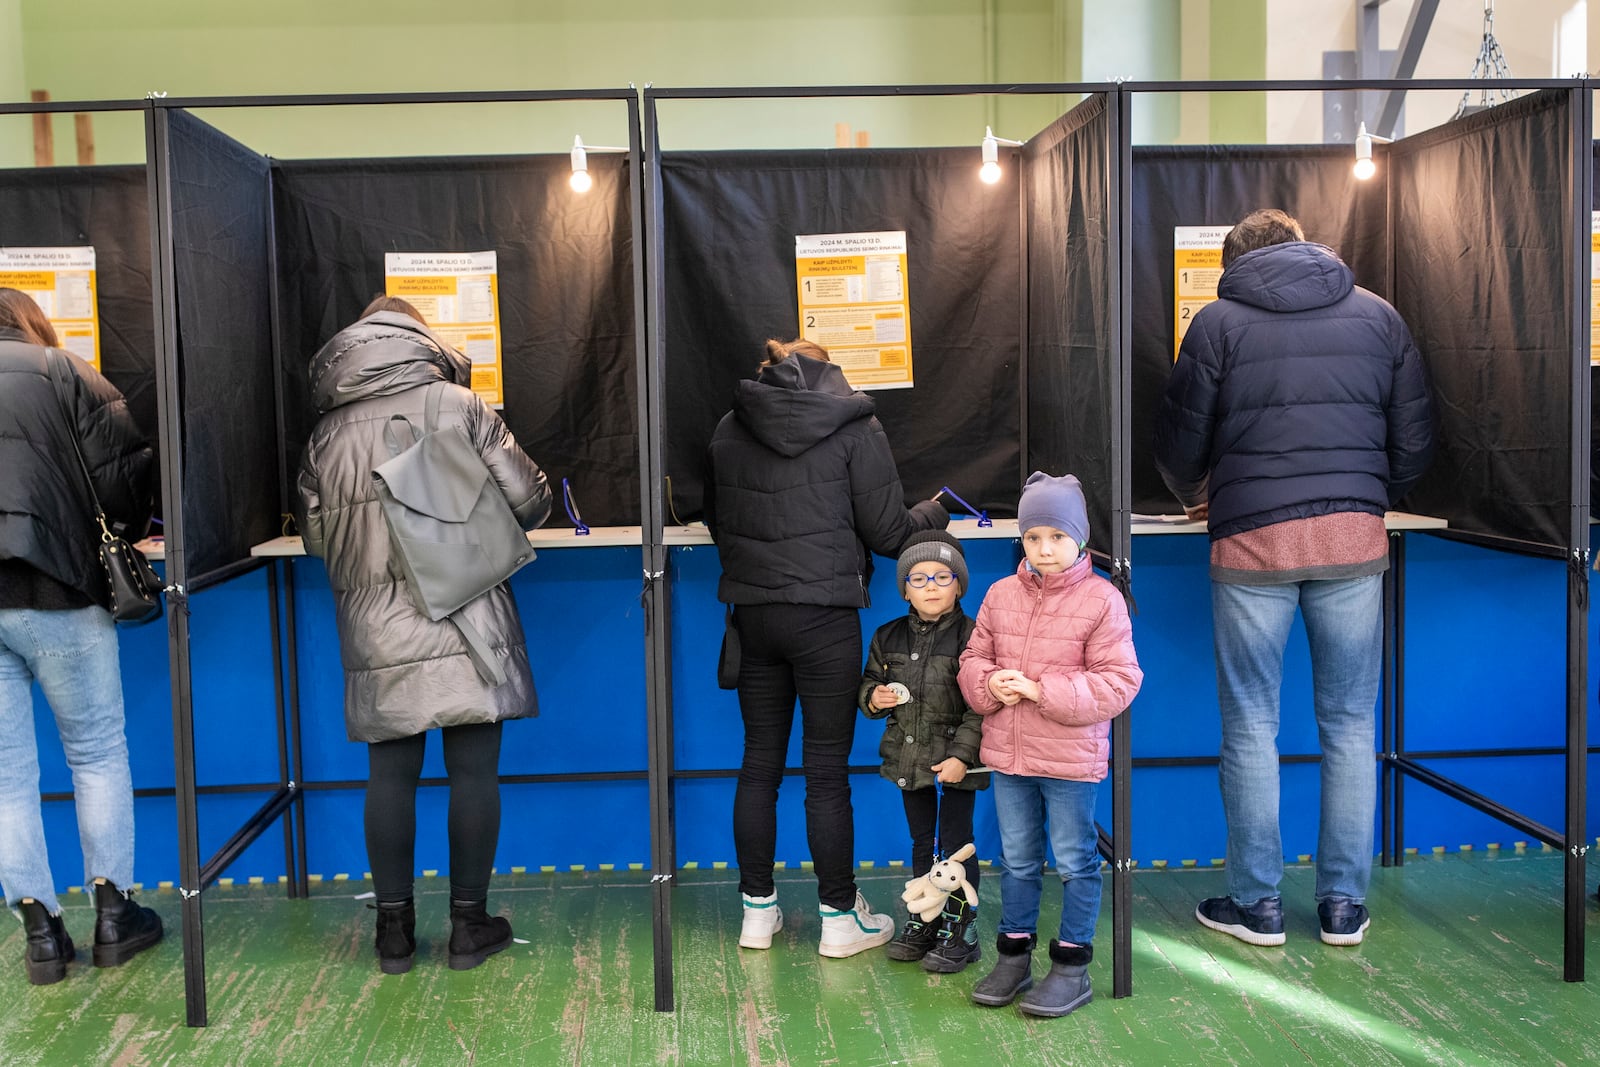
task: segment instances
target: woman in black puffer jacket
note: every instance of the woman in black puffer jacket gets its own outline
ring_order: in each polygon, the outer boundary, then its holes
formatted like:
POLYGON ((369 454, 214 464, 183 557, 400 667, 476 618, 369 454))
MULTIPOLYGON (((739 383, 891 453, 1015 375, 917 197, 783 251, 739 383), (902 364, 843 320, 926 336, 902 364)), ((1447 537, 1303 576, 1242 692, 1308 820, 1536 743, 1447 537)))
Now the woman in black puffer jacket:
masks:
POLYGON ((51 709, 71 773, 86 879, 92 883, 96 917, 93 957, 96 966, 116 966, 162 939, 160 917, 128 898, 134 867, 134 812, 118 648, 105 573, 97 554, 101 537, 83 472, 85 466, 111 530, 135 542, 151 522, 153 451, 131 417, 122 394, 90 366, 59 350, 53 326, 27 293, 0 287, 0 506, 0 884, 25 928, 24 966, 32 985, 62 981, 76 950, 63 924, 46 848, 40 800, 32 689, 37 682, 51 709))
POLYGON ((855 885, 853 823, 847 767, 856 721, 856 692, 863 658, 858 609, 866 605, 873 553, 894 557, 913 532, 946 527, 949 516, 938 503, 924 500, 908 511, 894 461, 871 398, 853 390, 822 348, 808 341, 772 342, 755 379, 738 382, 732 411, 721 420, 710 442, 705 514, 723 565, 718 598, 731 605, 741 648, 738 689, 746 743, 734 801, 734 833, 744 907, 740 945, 766 949, 782 923, 773 881, 777 798, 798 696, 802 720, 807 836, 818 886, 822 931, 819 952, 825 956, 846 957, 887 942, 896 932, 891 916, 871 912, 855 885))
POLYGON ((345 720, 350 739, 370 745, 365 830, 378 907, 377 950, 385 974, 409 971, 414 948, 415 793, 422 768, 426 730, 440 728, 450 789, 451 968, 468 969, 511 943, 510 923, 485 911, 500 818, 498 764, 503 720, 538 714, 524 634, 509 584, 503 583, 460 609, 496 654, 507 680, 497 687, 481 679, 458 629, 448 620, 433 622, 416 605, 395 559, 371 472, 390 457, 383 433, 391 415, 407 415, 422 425, 428 386, 446 389, 439 405, 439 428, 458 427, 472 442, 524 529, 537 528, 550 513, 551 497, 544 473, 524 454, 500 418, 469 390, 470 365, 464 356, 434 336, 409 302, 381 296, 312 358, 309 381, 321 416, 308 443, 299 476, 300 525, 308 553, 325 558, 334 598, 345 678, 345 720))

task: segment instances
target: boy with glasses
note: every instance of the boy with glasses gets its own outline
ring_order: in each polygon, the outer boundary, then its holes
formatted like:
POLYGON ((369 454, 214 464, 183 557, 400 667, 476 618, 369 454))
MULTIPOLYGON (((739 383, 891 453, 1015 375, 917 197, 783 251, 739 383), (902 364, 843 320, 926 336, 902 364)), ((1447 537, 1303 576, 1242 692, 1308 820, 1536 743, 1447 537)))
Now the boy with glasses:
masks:
MULTIPOLYGON (((958 603, 968 585, 968 572, 960 542, 946 531, 927 531, 914 535, 901 550, 896 570, 899 589, 910 605, 909 613, 880 627, 872 639, 857 703, 869 718, 889 718, 880 747, 882 774, 900 788, 912 841, 913 875, 919 877, 930 871, 938 851, 945 856, 972 840, 975 791, 988 786, 988 774, 967 774, 978 761, 981 722, 962 697, 957 680, 959 659, 975 624, 958 603)), ((891 960, 919 961, 930 973, 956 973, 981 956, 975 924, 977 905, 958 888, 949 898, 937 922, 929 924, 913 912, 886 951, 891 960)), ((976 892, 980 870, 975 857, 964 862, 967 879, 976 892)))

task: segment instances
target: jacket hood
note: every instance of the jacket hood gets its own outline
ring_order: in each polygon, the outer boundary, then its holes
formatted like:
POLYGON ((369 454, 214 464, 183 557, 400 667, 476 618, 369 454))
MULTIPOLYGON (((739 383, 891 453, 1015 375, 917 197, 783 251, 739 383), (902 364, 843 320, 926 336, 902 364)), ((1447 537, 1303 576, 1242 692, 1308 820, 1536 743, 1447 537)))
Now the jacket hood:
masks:
POLYGON ((759 442, 786 457, 799 456, 850 422, 873 415, 875 401, 851 388, 837 365, 798 355, 791 355, 778 364, 762 367, 755 380, 742 380, 736 384, 733 409, 736 418, 759 442))
POLYGON ((340 331, 313 356, 308 369, 312 393, 318 411, 324 413, 356 401, 399 393, 441 380, 467 386, 470 382, 470 360, 414 319, 402 313, 384 311, 366 317, 340 331))
POLYGON ((1274 312, 1298 312, 1329 306, 1344 298, 1354 287, 1354 274, 1330 247, 1310 242, 1290 242, 1257 249, 1238 258, 1224 272, 1219 282, 1218 296, 1274 312))

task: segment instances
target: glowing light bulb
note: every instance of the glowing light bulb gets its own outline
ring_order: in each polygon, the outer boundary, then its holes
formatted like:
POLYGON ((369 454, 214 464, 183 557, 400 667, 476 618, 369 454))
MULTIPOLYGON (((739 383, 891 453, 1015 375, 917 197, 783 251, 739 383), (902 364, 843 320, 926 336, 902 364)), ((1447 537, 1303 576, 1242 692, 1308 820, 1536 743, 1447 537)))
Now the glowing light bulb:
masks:
POLYGON ((577 170, 572 173, 569 183, 574 191, 581 193, 587 192, 592 188, 593 182, 587 170, 577 170))
POLYGON ((1003 174, 1001 168, 997 161, 987 161, 982 164, 979 174, 981 180, 988 184, 997 184, 1003 174))
POLYGON ((1354 175, 1357 179, 1365 181, 1373 177, 1376 171, 1375 162, 1369 157, 1362 159, 1358 159, 1355 164, 1353 170, 1354 175))

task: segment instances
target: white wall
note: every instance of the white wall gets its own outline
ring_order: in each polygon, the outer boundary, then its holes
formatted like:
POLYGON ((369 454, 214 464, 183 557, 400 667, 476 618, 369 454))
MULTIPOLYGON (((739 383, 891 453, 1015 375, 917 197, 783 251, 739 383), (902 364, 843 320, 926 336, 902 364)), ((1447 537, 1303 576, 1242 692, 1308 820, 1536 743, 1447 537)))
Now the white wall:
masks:
MULTIPOLYGON (((1323 51, 1352 50, 1356 47, 1356 0, 1268 0, 1268 34, 1267 75, 1269 79, 1320 78, 1323 51)), ((1557 71, 1556 43, 1562 19, 1572 11, 1575 0, 1498 0, 1493 29, 1514 78, 1565 77, 1581 73, 1581 69, 1557 71)), ((1465 78, 1470 75, 1482 41, 1484 8, 1480 0, 1441 0, 1413 75, 1417 78, 1465 78)), ((1268 143, 1320 143, 1323 139, 1322 102, 1319 94, 1275 94, 1268 100, 1267 139, 1268 143)), ((1461 92, 1412 93, 1407 94, 1403 132, 1413 134, 1450 120, 1461 102, 1461 92)), ((1380 7, 1380 48, 1398 49, 1414 0, 1391 0, 1380 7)), ((1480 95, 1474 91, 1470 102, 1477 103, 1480 95)))

